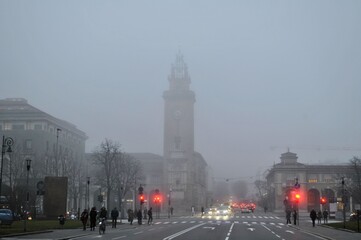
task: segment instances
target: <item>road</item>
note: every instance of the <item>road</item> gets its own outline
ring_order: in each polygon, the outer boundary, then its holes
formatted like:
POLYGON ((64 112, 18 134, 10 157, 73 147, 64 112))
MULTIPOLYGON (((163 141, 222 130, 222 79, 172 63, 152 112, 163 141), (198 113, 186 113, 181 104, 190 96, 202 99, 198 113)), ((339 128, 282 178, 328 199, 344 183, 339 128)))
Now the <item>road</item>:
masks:
POLYGON ((199 216, 174 217, 170 219, 154 219, 153 224, 133 225, 123 224, 114 230, 109 225, 106 232, 103 236, 96 231, 82 231, 81 229, 71 230, 60 230, 49 233, 21 236, 9 238, 1 238, 5 240, 26 239, 30 240, 40 239, 44 240, 61 239, 105 239, 114 240, 123 239, 142 240, 146 239, 153 240, 169 240, 173 239, 180 240, 234 240, 238 239, 257 240, 292 240, 327 239, 285 224, 285 219, 270 213, 265 214, 261 212, 256 213, 237 213, 233 216, 229 218, 203 218, 199 216))

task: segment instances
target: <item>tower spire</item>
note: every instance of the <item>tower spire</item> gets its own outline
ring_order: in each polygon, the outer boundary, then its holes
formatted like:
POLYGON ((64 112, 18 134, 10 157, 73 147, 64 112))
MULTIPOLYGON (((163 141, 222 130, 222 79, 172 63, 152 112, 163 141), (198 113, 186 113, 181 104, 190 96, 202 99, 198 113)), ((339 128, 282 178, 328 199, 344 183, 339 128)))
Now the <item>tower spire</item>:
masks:
POLYGON ((171 73, 168 77, 168 78, 170 85, 170 90, 189 90, 191 81, 190 82, 190 77, 188 73, 188 69, 181 52, 179 48, 176 58, 175 62, 171 67, 171 73))

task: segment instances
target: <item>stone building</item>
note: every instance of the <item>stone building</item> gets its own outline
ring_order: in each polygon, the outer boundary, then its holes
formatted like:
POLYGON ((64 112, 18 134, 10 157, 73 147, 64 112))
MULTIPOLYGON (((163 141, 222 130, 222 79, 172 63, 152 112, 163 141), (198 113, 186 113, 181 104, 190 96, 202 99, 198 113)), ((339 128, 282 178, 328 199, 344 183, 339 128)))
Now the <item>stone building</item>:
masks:
MULTIPOLYGON (((269 171, 266 177, 268 188, 268 192, 269 196, 268 200, 269 208, 275 211, 284 211, 286 206, 294 201, 294 193, 297 192, 300 196, 298 207, 300 212, 308 212, 313 209, 318 210, 321 208, 320 200, 322 197, 328 200, 324 208, 330 209, 330 203, 335 203, 339 210, 341 199, 345 190, 345 186, 342 185, 342 177, 349 176, 352 170, 349 165, 345 164, 335 165, 309 165, 298 162, 297 153, 287 152, 280 155, 281 162, 274 165, 269 171)), ((348 196, 346 199, 348 207, 350 204, 350 199, 348 196)))
MULTIPOLYGON (((76 162, 80 163, 84 160, 86 135, 83 131, 79 130, 75 125, 63 120, 54 117, 49 114, 44 112, 29 104, 26 99, 18 98, 9 98, 0 100, 0 134, 6 137, 10 137, 15 141, 12 147, 11 162, 4 159, 3 180, 3 184, 9 184, 10 179, 9 174, 14 178, 24 178, 23 174, 18 173, 25 169, 25 159, 31 159, 30 184, 34 189, 30 194, 36 194, 36 184, 35 179, 40 180, 47 176, 51 176, 68 177, 70 173, 69 169, 73 169, 72 164, 76 162), (16 172, 14 168, 16 164, 21 168, 16 172)), ((73 187, 69 187, 72 191, 72 195, 69 196, 68 208, 77 208, 80 201, 81 196, 75 194, 80 189, 74 189, 75 185, 79 188, 79 184, 74 182, 73 187)), ((73 182, 69 180, 69 185, 73 182)))
POLYGON ((187 67, 183 59, 182 54, 178 53, 174 64, 171 69, 171 73, 168 78, 169 82, 169 90, 165 91, 163 95, 165 104, 164 111, 164 140, 163 155, 166 162, 165 166, 166 170, 166 180, 169 186, 172 190, 172 199, 175 210, 190 211, 192 206, 197 210, 206 205, 207 201, 207 164, 202 155, 194 150, 194 113, 195 93, 190 88, 191 82, 187 67))

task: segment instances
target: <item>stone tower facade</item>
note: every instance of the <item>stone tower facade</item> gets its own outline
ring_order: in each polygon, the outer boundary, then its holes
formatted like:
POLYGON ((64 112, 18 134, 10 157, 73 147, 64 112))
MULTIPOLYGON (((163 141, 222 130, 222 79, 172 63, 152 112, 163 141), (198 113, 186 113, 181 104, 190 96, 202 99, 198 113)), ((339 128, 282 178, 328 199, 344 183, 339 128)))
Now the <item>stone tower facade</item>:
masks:
POLYGON ((192 206, 196 209, 201 208, 204 204, 206 200, 206 167, 207 165, 202 156, 194 151, 194 112, 195 94, 190 88, 191 82, 187 67, 184 61, 182 54, 178 52, 175 63, 172 65, 171 72, 168 78, 169 82, 169 90, 164 92, 163 97, 165 102, 164 115, 164 156, 165 162, 167 183, 169 188, 170 204, 175 210, 190 211, 192 206))

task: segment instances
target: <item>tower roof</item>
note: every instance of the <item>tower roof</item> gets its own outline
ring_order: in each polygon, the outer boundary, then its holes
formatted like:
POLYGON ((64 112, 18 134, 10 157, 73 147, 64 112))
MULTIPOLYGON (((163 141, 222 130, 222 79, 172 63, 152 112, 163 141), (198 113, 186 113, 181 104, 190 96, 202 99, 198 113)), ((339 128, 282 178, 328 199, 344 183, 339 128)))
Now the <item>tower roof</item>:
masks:
POLYGON ((189 90, 189 86, 191 81, 188 73, 188 69, 183 57, 182 53, 179 51, 176 56, 176 59, 174 64, 172 64, 171 69, 171 73, 168 77, 168 79, 170 83, 170 90, 189 90))

